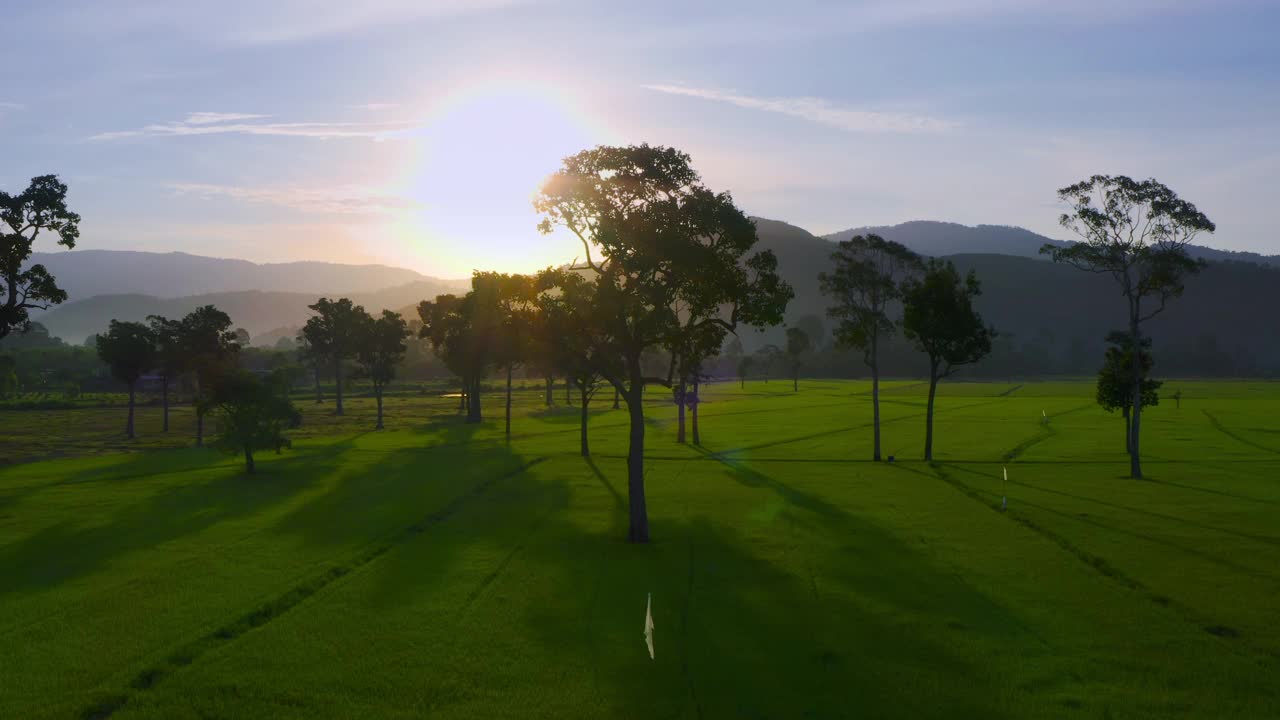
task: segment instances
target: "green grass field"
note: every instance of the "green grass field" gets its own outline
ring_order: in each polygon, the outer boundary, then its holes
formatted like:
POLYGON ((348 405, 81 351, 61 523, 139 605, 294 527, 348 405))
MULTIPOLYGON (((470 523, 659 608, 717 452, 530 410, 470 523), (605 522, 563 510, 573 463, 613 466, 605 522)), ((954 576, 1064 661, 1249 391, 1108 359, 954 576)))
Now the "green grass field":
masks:
POLYGON ((137 444, 118 439, 124 416, 118 407, 0 413, 3 448, 80 456, 0 466, 0 718, 719 718, 1193 718, 1280 718, 1280 384, 1170 382, 1184 392, 1180 410, 1170 399, 1144 416, 1147 481, 1126 480, 1121 420, 1094 407, 1089 383, 949 384, 940 391, 935 465, 921 463, 924 387, 892 382, 884 394, 885 447, 899 462, 870 464, 870 407, 865 383, 803 381, 798 395, 777 382, 712 385, 702 406, 702 448, 674 443, 674 407, 651 394, 646 477, 653 543, 625 544, 625 416, 602 397, 592 418, 593 460, 577 456, 577 412, 541 408, 541 392, 520 393, 512 443, 503 443, 498 397, 487 398, 487 424, 459 424, 453 399, 413 394, 388 400, 388 431, 372 433, 372 402, 354 398, 341 421, 311 403, 293 451, 261 457, 257 476, 245 477, 235 459, 204 450, 150 448, 189 443, 187 409, 176 412, 174 438, 158 438, 158 409, 142 409, 137 444), (652 593, 657 660, 649 660, 642 634, 646 593, 652 593))

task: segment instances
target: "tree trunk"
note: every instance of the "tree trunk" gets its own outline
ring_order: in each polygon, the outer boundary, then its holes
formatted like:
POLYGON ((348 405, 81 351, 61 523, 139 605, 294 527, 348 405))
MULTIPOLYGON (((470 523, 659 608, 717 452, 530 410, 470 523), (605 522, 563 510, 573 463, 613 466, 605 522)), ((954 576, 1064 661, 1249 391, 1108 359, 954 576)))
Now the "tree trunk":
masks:
POLYGON ((566 376, 565 389, 566 390, 565 401, 566 405, 572 406, 571 391, 572 384, 568 376, 566 376))
POLYGON ((1133 367, 1132 390, 1133 411, 1131 421, 1130 447, 1131 477, 1135 479, 1142 479, 1143 475, 1141 467, 1140 454, 1140 436, 1142 403, 1141 390, 1143 371, 1140 352, 1141 348, 1141 342, 1137 311, 1136 306, 1131 321, 1131 328, 1133 347, 1133 354, 1131 363, 1133 367))
POLYGON ((467 414, 466 423, 480 423, 482 419, 480 391, 479 392, 481 380, 478 378, 473 378, 469 384, 467 414))
POLYGON ((740 389, 745 390, 745 375, 741 375, 743 376, 740 376, 740 389))
POLYGON ((613 409, 615 410, 620 409, 620 395, 617 389, 615 388, 613 403, 613 409))
POLYGON ((162 376, 162 432, 168 433, 169 429, 169 405, 168 398, 169 380, 167 376, 162 376))
POLYGON ((318 362, 313 365, 315 386, 316 404, 321 404, 323 400, 321 381, 321 372, 320 365, 318 362))
POLYGON ((588 412, 589 398, 584 388, 581 394, 580 401, 581 408, 580 429, 580 449, 582 457, 589 457, 588 426, 588 421, 589 417, 588 412))
POLYGON ((135 409, 135 399, 136 381, 131 381, 128 386, 129 397, 128 398, 128 412, 126 428, 126 437, 129 439, 135 439, 134 425, 135 409))
POLYGON ((693 385, 693 397, 694 401, 691 407, 692 441, 695 446, 700 446, 700 439, 698 419, 698 411, 700 404, 699 388, 700 384, 698 379, 695 378, 693 385))
POLYGON ((253 474, 255 471, 255 464, 251 448, 247 444, 244 448, 244 455, 246 466, 246 470, 247 474, 253 474))
POLYGON ((196 410, 196 447, 203 447, 204 429, 204 414, 203 410, 197 407, 196 410))
POLYGON ((881 460, 881 437, 879 391, 879 383, 878 362, 874 357, 875 348, 873 344, 873 359, 870 365, 872 374, 873 435, 873 461, 878 462, 881 460))
POLYGON ((686 388, 685 382, 682 380, 679 385, 676 394, 676 399, 678 407, 678 419, 677 442, 684 445, 686 438, 686 426, 685 422, 686 416, 685 396, 686 388))
POLYGON ((798 392, 798 366, 793 369, 793 392, 798 392))
POLYGON ((384 429, 383 410, 383 388, 381 384, 376 382, 374 386, 377 406, 377 413, 376 430, 380 430, 384 429))
POLYGON ((468 400, 467 385, 465 380, 463 380, 460 386, 459 399, 459 406, 458 413, 466 413, 468 405, 468 400))
POLYGON ((343 390, 342 377, 341 358, 336 358, 334 364, 335 388, 335 414, 341 417, 344 413, 343 402, 343 390))
POLYGON ((635 543, 648 543, 649 533, 644 485, 644 469, 643 460, 645 429, 640 376, 638 361, 633 368, 630 390, 626 397, 630 418, 629 446, 627 464, 628 472, 629 526, 628 541, 635 543))
POLYGON ((553 390, 554 378, 548 375, 545 379, 545 406, 550 407, 554 406, 553 390))
POLYGON ((505 408, 505 437, 508 442, 510 441, 511 429, 512 384, 512 365, 508 363, 506 369, 506 385, 505 408))
POLYGON ((925 461, 932 461, 933 457, 933 427, 935 400, 938 378, 936 369, 931 369, 930 386, 929 390, 927 408, 926 431, 925 450, 924 457, 925 461))

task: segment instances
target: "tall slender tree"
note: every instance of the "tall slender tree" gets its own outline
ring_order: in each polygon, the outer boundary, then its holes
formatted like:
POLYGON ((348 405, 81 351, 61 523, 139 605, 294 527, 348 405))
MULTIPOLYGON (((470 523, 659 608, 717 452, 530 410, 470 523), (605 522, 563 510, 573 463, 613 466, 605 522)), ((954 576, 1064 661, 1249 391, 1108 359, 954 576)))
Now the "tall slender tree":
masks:
POLYGON ((162 402, 162 431, 169 432, 169 390, 172 382, 183 373, 186 362, 186 356, 182 343, 182 323, 178 320, 170 320, 160 315, 148 315, 147 320, 156 343, 156 370, 161 379, 162 402))
POLYGON ((180 343, 184 357, 184 365, 194 376, 196 387, 194 402, 197 423, 196 446, 204 446, 204 421, 208 404, 208 395, 215 377, 227 371, 228 366, 233 365, 240 349, 231 330, 232 321, 228 315, 212 305, 200 306, 182 319, 180 330, 180 343))
POLYGON ((385 309, 379 317, 365 316, 358 331, 358 343, 356 358, 366 376, 370 378, 374 388, 377 408, 376 430, 384 429, 383 397, 385 385, 394 379, 397 366, 403 361, 407 349, 406 340, 410 335, 406 322, 400 314, 385 309))
POLYGON ((793 391, 798 393, 798 377, 801 364, 801 359, 804 354, 810 351, 812 345, 808 336, 803 330, 795 327, 786 329, 786 351, 789 358, 793 379, 793 391))
POLYGON ((307 307, 315 313, 305 324, 303 332, 313 352, 318 352, 331 363, 335 381, 335 415, 344 415, 343 396, 344 364, 356 354, 362 318, 367 316, 362 306, 355 305, 348 297, 331 300, 323 296, 314 304, 307 307))
POLYGON ((505 394, 504 435, 509 441, 511 433, 512 379, 514 368, 524 363, 531 357, 532 327, 534 320, 535 285, 533 278, 525 275, 490 272, 475 272, 472 280, 473 292, 477 303, 484 305, 483 314, 493 326, 495 364, 505 372, 505 394))
MULTIPOLYGON (((1082 241, 1065 247, 1046 245, 1040 250, 1054 259, 1085 271, 1112 276, 1127 304, 1127 335, 1133 357, 1142 354, 1144 323, 1164 311, 1169 301, 1182 295, 1186 276, 1198 273, 1205 263, 1191 257, 1186 248, 1199 233, 1216 231, 1216 225, 1193 205, 1154 179, 1137 181, 1125 176, 1096 175, 1058 191, 1058 197, 1071 208, 1059 218, 1062 226, 1078 235, 1082 241)), ((1143 371, 1140 363, 1131 363, 1130 376, 1132 411, 1127 427, 1131 477, 1141 479, 1140 441, 1143 371)))
POLYGON ((776 274, 776 259, 770 251, 751 252, 758 239, 755 226, 734 204, 730 195, 708 190, 690 165, 689 156, 673 148, 643 146, 600 147, 569 157, 537 194, 533 205, 544 217, 539 227, 546 234, 562 227, 582 241, 585 256, 577 268, 590 275, 609 348, 606 354, 619 358, 619 368, 607 370, 604 377, 618 390, 628 408, 630 425, 628 459, 629 541, 643 543, 650 538, 644 487, 644 386, 649 383, 671 387, 674 361, 663 377, 644 373, 641 360, 647 349, 677 346, 679 334, 716 324, 731 332, 741 324, 761 326, 777 324, 793 292, 776 274))
POLYGON ((79 215, 69 210, 66 203, 67 186, 53 174, 33 178, 25 191, 15 195, 0 190, 0 340, 14 330, 25 331, 30 325, 29 310, 42 310, 67 300, 67 293, 56 285, 55 279, 42 264, 35 264, 23 269, 32 254, 35 241, 42 232, 57 236, 58 244, 73 249, 79 236, 79 215))
POLYGON ((973 307, 973 299, 981 294, 980 282, 972 271, 962 277, 952 262, 930 259, 922 277, 907 281, 903 294, 904 311, 903 328, 905 336, 913 342, 918 350, 928 354, 930 373, 926 420, 925 461, 933 461, 933 423, 937 385, 940 380, 951 375, 962 366, 977 362, 990 353, 995 330, 984 324, 983 319, 973 307))
POLYGON ((138 379, 152 367, 156 360, 156 341, 151 328, 142 323, 112 320, 107 332, 97 337, 97 353, 115 378, 126 384, 128 395, 128 411, 125 435, 130 439, 135 439, 135 399, 138 379))
POLYGON ((463 296, 448 294, 439 296, 433 301, 419 302, 418 311, 422 324, 419 337, 429 340, 434 351, 451 371, 460 378, 467 423, 478 423, 482 421, 481 382, 497 355, 494 318, 491 305, 480 300, 474 289, 463 296))
POLYGON ((873 438, 873 461, 881 460, 881 431, 879 389, 880 373, 879 352, 881 343, 891 337, 900 322, 890 316, 889 305, 901 298, 903 281, 918 275, 923 270, 923 262, 919 256, 901 244, 871 234, 866 236, 859 235, 839 243, 838 248, 831 256, 834 267, 831 272, 819 274, 820 289, 835 303, 827 310, 828 317, 838 321, 834 336, 839 344, 862 350, 864 361, 871 371, 872 381, 873 438))
MULTIPOLYGON (((1096 399, 1100 406, 1109 413, 1120 409, 1125 425, 1125 453, 1132 452, 1131 421, 1131 411, 1134 404, 1132 397, 1133 389, 1130 383, 1133 361, 1132 344, 1126 332, 1117 331, 1109 334, 1107 340, 1111 346, 1106 349, 1104 363, 1097 376, 1096 399)), ((1151 338, 1144 338, 1139 360, 1143 377, 1141 388, 1141 406, 1148 407, 1158 405, 1159 399, 1158 391, 1163 383, 1149 377, 1154 362, 1150 352, 1151 338)))

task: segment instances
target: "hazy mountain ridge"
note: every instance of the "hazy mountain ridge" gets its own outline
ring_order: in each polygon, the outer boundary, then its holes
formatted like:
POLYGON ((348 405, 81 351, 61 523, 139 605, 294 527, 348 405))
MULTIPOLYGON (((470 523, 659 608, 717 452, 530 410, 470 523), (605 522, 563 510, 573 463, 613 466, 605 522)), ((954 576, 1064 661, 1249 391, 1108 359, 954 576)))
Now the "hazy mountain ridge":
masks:
MULTIPOLYGON (((886 239, 901 243, 918 253, 930 256, 962 254, 995 254, 1044 258, 1038 251, 1045 244, 1064 246, 1069 242, 1065 240, 1050 238, 1016 226, 986 225, 968 226, 956 223, 936 221, 910 221, 891 226, 871 226, 852 228, 823 235, 823 239, 835 242, 846 240, 855 235, 877 234, 886 239)), ((1223 250, 1201 245, 1193 245, 1189 249, 1192 256, 1211 261, 1238 261, 1280 267, 1280 255, 1263 255, 1258 253, 1223 250)))
POLYGON ((387 309, 397 310, 443 293, 463 291, 469 286, 469 281, 428 279, 370 292, 336 292, 308 293, 253 290, 193 295, 173 298, 163 298, 141 294, 102 295, 61 305, 37 318, 51 334, 71 343, 80 343, 89 335, 103 331, 111 320, 143 321, 150 313, 173 318, 182 316, 199 306, 212 304, 228 313, 235 325, 249 331, 254 344, 270 343, 288 329, 302 326, 311 314, 307 307, 321 296, 348 297, 371 312, 387 309))
POLYGON ((355 265, 312 261, 280 263, 256 263, 244 260, 211 257, 178 252, 165 253, 109 250, 74 250, 62 252, 34 252, 31 262, 44 264, 73 302, 101 295, 141 294, 158 298, 176 298, 188 296, 247 291, 292 292, 318 295, 370 292, 417 282, 451 282, 403 268, 376 264, 355 265))

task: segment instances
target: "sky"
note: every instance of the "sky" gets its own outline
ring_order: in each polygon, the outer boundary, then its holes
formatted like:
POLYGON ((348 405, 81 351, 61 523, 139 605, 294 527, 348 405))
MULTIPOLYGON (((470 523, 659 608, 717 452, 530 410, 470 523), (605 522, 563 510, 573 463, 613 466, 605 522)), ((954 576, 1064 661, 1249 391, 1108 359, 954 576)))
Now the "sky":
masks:
POLYGON ((788 0, 597 2, 566 0, 365 0, 359 3, 300 0, 116 0, 0 1, 7 31, 0 52, 0 189, 19 192, 34 175, 55 173, 70 185, 69 205, 83 216, 79 248, 174 251, 268 262, 299 260, 395 264, 440 277, 465 277, 474 269, 525 271, 573 260, 582 251, 571 237, 539 235, 529 198, 566 155, 600 144, 660 143, 687 151, 708 187, 729 191, 747 213, 786 221, 816 233, 921 219, 1020 226, 1059 238, 1057 189, 1096 173, 1157 178, 1199 206, 1219 227, 1207 246, 1277 254, 1280 242, 1271 213, 1280 178, 1280 2, 1256 0, 788 0))

